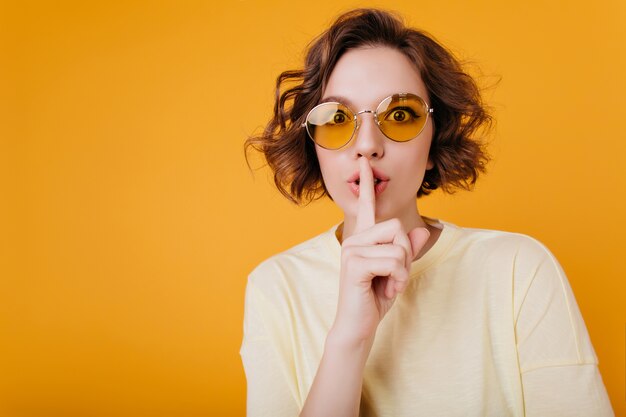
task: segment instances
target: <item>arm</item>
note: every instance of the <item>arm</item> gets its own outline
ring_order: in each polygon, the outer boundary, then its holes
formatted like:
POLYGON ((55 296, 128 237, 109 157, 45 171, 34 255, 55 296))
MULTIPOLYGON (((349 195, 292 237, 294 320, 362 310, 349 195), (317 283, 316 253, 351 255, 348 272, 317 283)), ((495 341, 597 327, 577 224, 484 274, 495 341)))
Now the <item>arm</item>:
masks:
POLYGON ((244 333, 240 353, 246 377, 247 393, 247 417, 292 417, 297 416, 300 408, 294 394, 294 382, 285 370, 285 362, 290 359, 282 357, 277 353, 275 336, 269 336, 264 318, 270 307, 263 295, 254 284, 254 279, 249 279, 246 288, 244 318, 244 333))
POLYGON ((427 241, 429 234, 426 229, 416 228, 407 235, 398 219, 375 224, 374 178, 367 158, 360 158, 360 190, 354 234, 343 241, 342 246, 339 296, 335 321, 327 336, 323 355, 300 417, 332 416, 341 417, 356 417, 359 413, 364 367, 370 352, 378 325, 392 306, 398 293, 404 291, 407 285, 411 261, 427 241))
POLYGON ((516 289, 516 319, 515 326, 526 416, 614 416, 613 412, 597 366, 598 361, 581 314, 566 276, 554 256, 542 245, 537 242, 522 248, 518 259, 535 259, 532 269, 521 265, 515 275, 521 277, 516 289))
POLYGON ((324 352, 316 375, 302 411, 300 417, 315 416, 358 416, 360 401, 364 366, 369 354, 374 338, 354 343, 346 339, 336 329, 331 329, 326 340, 324 352))

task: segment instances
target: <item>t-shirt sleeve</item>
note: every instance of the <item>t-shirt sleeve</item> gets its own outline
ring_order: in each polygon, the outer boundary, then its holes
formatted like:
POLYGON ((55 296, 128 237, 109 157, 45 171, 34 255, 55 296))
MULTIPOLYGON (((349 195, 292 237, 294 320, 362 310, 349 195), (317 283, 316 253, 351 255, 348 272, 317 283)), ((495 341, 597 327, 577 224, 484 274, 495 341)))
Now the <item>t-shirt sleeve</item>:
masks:
POLYGON ((284 366, 276 351, 272 338, 268 334, 264 320, 267 306, 262 294, 249 280, 246 288, 244 318, 244 333, 240 353, 247 381, 247 417, 294 417, 299 415, 299 408, 291 391, 290 385, 283 370, 284 366))
POLYGON ((515 288, 515 328, 524 399, 525 413, 527 417, 542 416, 613 416, 614 414, 598 369, 598 361, 581 314, 568 281, 556 258, 539 242, 530 240, 518 253, 515 288))

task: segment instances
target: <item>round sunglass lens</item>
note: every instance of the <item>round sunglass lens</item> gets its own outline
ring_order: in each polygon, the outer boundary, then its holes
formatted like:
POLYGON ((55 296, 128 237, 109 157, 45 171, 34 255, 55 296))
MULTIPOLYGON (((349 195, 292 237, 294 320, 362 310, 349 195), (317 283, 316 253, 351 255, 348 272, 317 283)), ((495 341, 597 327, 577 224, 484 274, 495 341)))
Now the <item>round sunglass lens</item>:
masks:
POLYGON ((332 102, 319 104, 308 114, 306 124, 307 132, 314 142, 320 146, 329 149, 338 149, 348 143, 354 132, 355 126, 353 113, 345 106, 339 103, 332 102))
POLYGON ((384 100, 379 106, 377 110, 378 120, 381 131, 389 138, 396 141, 407 141, 412 139, 419 135, 423 129, 427 120, 428 108, 426 104, 419 96, 412 94, 396 94, 384 100))

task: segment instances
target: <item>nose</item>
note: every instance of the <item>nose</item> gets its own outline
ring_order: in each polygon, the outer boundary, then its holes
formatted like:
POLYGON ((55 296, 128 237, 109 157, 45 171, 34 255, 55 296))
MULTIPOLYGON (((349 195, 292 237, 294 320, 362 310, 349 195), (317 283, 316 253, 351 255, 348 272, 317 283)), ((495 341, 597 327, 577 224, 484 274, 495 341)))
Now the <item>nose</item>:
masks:
POLYGON ((382 157, 384 152, 384 144, 385 138, 376 123, 373 111, 369 110, 363 110, 357 114, 357 128, 355 134, 355 144, 353 147, 354 157, 356 158, 364 156, 369 159, 382 157))

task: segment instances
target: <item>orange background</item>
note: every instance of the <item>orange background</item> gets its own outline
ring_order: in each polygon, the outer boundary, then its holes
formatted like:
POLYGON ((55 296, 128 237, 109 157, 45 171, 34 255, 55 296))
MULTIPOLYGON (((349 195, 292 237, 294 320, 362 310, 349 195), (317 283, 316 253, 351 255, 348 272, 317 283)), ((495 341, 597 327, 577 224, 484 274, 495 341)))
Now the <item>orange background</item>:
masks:
MULTIPOLYGON (((0 3, 0 283, 0 416, 238 416, 245 411, 245 379, 238 352, 242 335, 243 297, 247 274, 261 260, 327 229, 340 220, 341 212, 326 200, 298 209, 273 190, 266 169, 249 174, 241 151, 246 135, 258 131, 271 113, 274 80, 280 71, 299 65, 304 46, 342 11, 354 6, 389 6, 389 2, 311 1, 233 2, 28 2, 0 3)), ((390 6, 404 14, 412 25, 425 28, 462 57, 473 61, 482 69, 481 84, 501 82, 484 96, 495 109, 498 123, 490 148, 494 161, 474 192, 447 196, 437 193, 420 201, 422 213, 461 225, 528 233, 545 243, 557 256, 568 275, 600 360, 600 368, 617 416, 626 416, 625 362, 626 292, 623 269, 626 229, 623 192, 626 176, 624 118, 626 59, 626 3, 621 0, 546 2, 538 1, 460 0, 432 2, 397 1, 390 6)))

